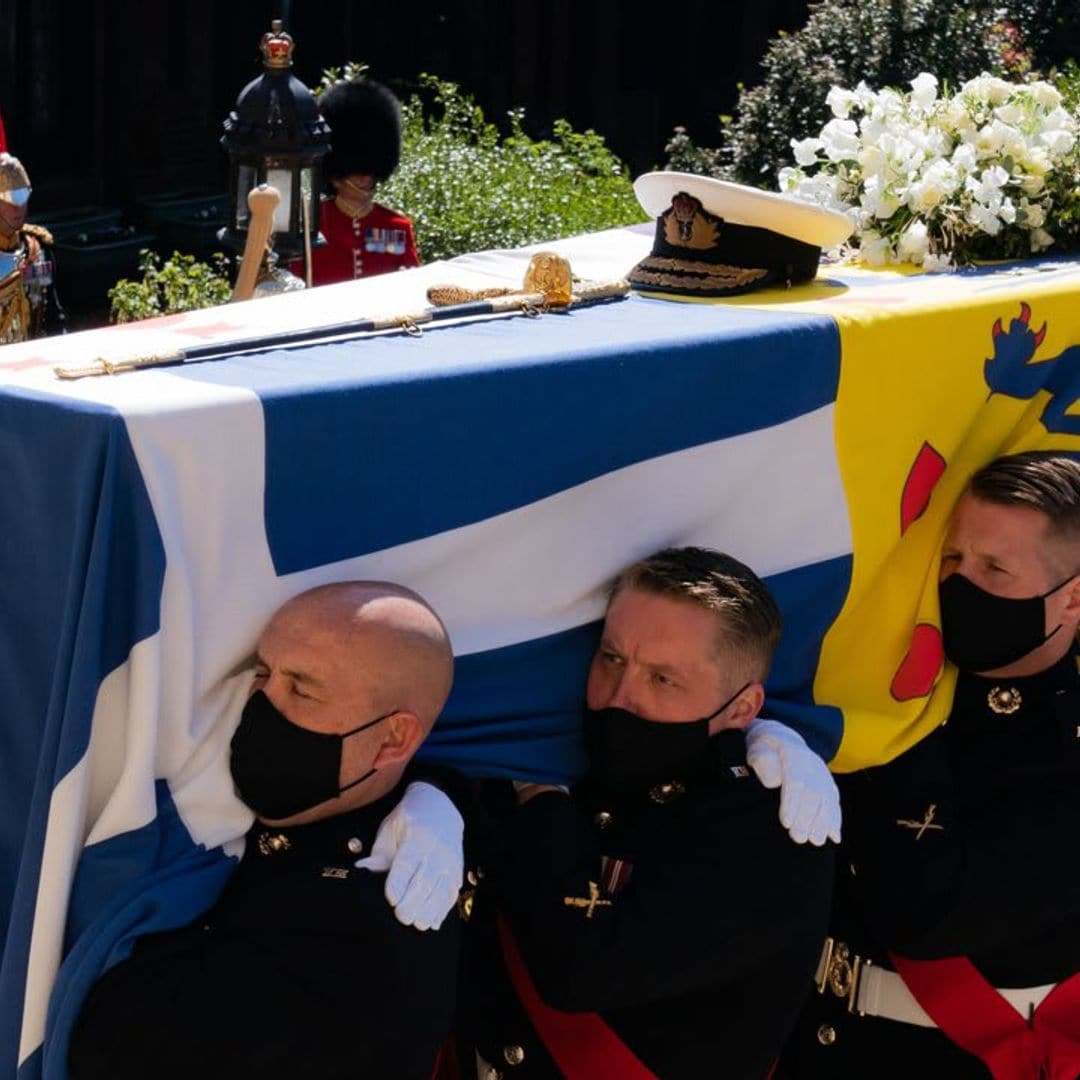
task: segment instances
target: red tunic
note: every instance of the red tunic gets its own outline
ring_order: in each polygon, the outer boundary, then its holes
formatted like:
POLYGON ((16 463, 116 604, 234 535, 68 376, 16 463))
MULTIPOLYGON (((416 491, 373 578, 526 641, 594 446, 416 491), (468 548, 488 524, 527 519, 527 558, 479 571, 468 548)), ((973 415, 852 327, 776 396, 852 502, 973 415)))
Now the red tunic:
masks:
MULTIPOLYGON (((372 276, 419 265, 411 219, 376 202, 368 214, 358 218, 351 218, 339 209, 332 198, 323 198, 321 205, 320 229, 328 244, 312 251, 313 285, 317 286, 372 276)), ((298 260, 289 267, 299 278, 304 276, 303 260, 298 260)))

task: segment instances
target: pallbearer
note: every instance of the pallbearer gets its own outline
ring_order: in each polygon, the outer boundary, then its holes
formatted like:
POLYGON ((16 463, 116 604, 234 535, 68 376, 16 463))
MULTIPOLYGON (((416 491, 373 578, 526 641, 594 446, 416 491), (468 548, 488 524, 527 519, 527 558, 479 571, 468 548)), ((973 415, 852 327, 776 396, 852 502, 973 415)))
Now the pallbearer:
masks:
MULTIPOLYGON (((763 684, 780 631, 779 609, 763 583, 743 563, 716 552, 686 547, 664 551, 627 568, 616 580, 587 682, 585 732, 590 772, 573 792, 542 784, 518 783, 503 856, 470 874, 476 893, 463 895, 472 909, 469 989, 474 993, 464 1062, 484 1078, 544 1077, 695 1080, 708 1076, 761 1080, 778 1052, 805 995, 827 919, 833 862, 831 845, 795 844, 779 819, 780 800, 753 771, 782 745, 781 757, 815 765, 826 796, 835 790, 824 766, 795 733, 774 722, 755 720, 764 698, 763 684)), ((828 802, 815 796, 793 831, 820 844, 839 831, 828 802)))
POLYGON ((853 774, 843 782, 846 833, 833 928, 817 972, 820 994, 813 997, 780 1072, 783 1077, 963 1080, 1075 1080, 1080 1071, 1080 709, 1076 632, 1080 619, 1080 463, 1058 452, 1031 452, 1000 458, 976 473, 954 511, 941 556, 939 588, 944 655, 960 670, 948 723, 887 765, 853 774))

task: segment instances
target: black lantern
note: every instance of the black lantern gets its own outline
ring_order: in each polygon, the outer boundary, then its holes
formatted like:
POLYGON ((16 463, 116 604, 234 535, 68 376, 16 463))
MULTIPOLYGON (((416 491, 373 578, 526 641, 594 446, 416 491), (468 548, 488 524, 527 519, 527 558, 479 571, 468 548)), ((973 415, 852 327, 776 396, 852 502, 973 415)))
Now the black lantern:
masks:
POLYGON ((243 252, 249 219, 247 196, 252 188, 265 182, 278 190, 282 198, 274 216, 274 249, 283 259, 303 256, 306 231, 314 247, 325 243, 319 232, 319 196, 322 190, 322 160, 329 149, 329 127, 320 117, 316 100, 310 89, 291 74, 294 40, 282 28, 282 20, 273 20, 271 32, 264 34, 260 43, 264 72, 242 89, 234 108, 225 121, 221 143, 230 156, 230 191, 228 224, 219 233, 219 241, 236 252, 243 252))

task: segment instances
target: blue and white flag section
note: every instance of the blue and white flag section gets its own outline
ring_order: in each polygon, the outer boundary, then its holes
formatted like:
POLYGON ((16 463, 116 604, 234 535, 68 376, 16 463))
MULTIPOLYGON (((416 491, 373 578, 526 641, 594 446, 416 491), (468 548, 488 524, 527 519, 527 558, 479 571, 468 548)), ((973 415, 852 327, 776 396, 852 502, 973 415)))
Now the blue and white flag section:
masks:
MULTIPOLYGON (((844 602, 851 574, 851 536, 833 439, 840 338, 829 315, 693 305, 634 297, 623 302, 535 319, 492 321, 405 337, 323 345, 72 383, 52 379, 51 364, 125 346, 134 334, 119 328, 0 353, 0 684, 4 689, 0 737, 0 1068, 3 1076, 64 1078, 67 1035, 90 984, 144 933, 186 923, 211 902, 224 883, 251 817, 231 791, 226 749, 249 686, 252 649, 266 619, 287 597, 326 581, 373 577, 403 582, 427 596, 448 624, 458 658, 455 690, 426 753, 473 773, 567 779, 582 767, 578 726, 585 673, 610 578, 625 563, 666 545, 701 544, 732 552, 766 576, 783 607, 786 635, 770 686, 772 714, 792 719, 827 758, 842 736, 839 711, 811 704, 821 638, 844 602)), ((312 304, 361 306, 389 286, 376 280, 204 313, 160 325, 158 333, 206 338, 311 317, 312 304)), ((401 286, 463 277, 445 265, 401 275, 401 286)), ((649 240, 629 233, 615 260, 625 273, 649 240)), ((494 271, 480 258, 471 271, 489 285, 494 271)), ((516 254, 506 259, 518 281, 525 261, 516 254)))

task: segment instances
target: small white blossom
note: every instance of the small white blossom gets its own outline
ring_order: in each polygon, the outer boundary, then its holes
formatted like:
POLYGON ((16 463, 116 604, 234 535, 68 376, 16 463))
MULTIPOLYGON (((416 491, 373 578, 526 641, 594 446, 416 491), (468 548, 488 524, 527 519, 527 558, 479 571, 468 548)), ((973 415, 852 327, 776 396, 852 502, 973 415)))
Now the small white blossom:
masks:
POLYGON ((997 235, 1001 227, 1001 222, 996 213, 989 207, 981 203, 977 202, 972 204, 968 211, 968 220, 986 234, 993 236, 997 235))
POLYGON ((1009 180, 1009 175, 1003 167, 996 165, 982 171, 978 178, 969 177, 966 182, 966 187, 979 202, 989 203, 1000 197, 1000 189, 1009 180))
POLYGON ((928 110, 937 98, 938 80, 931 74, 924 72, 909 82, 913 89, 911 96, 912 102, 923 111, 928 110))
POLYGON ((862 200, 862 206, 876 218, 883 220, 891 218, 901 204, 898 195, 888 187, 880 176, 871 176, 866 178, 862 200))
POLYGON ((926 223, 916 220, 909 224, 900 237, 897 248, 898 254, 903 260, 917 264, 921 264, 929 252, 929 237, 926 223))
POLYGON ((971 145, 965 143, 958 146, 953 153, 952 158, 952 164, 960 171, 964 173, 970 173, 975 171, 977 164, 977 156, 974 149, 971 145))
POLYGON ((859 248, 862 259, 870 266, 877 267, 887 265, 891 260, 891 246, 888 239, 870 230, 862 235, 859 248))
POLYGON ((846 119, 858 101, 856 93, 834 85, 830 90, 826 98, 826 102, 835 118, 846 119))
POLYGON ((1062 99, 1059 91, 1051 84, 1044 81, 1037 81, 1030 86, 1030 91, 1035 102, 1039 107, 1048 110, 1053 110, 1061 105, 1062 99))
POLYGON ((834 118, 823 127, 821 134, 824 152, 830 161, 836 162, 855 158, 860 145, 855 121, 834 118))
POLYGON ((1043 131, 1040 136, 1040 140, 1049 152, 1056 156, 1063 156, 1071 150, 1076 140, 1075 135, 1070 131, 1063 129, 1055 129, 1047 131, 1043 131))
POLYGON ((817 163, 818 153, 823 147, 822 139, 815 138, 807 138, 800 140, 791 140, 791 144, 797 164, 801 166, 809 166, 817 163))
POLYGON ((938 254, 931 252, 923 256, 922 265, 922 269, 927 272, 941 272, 953 269, 953 264, 951 256, 947 254, 938 254))

